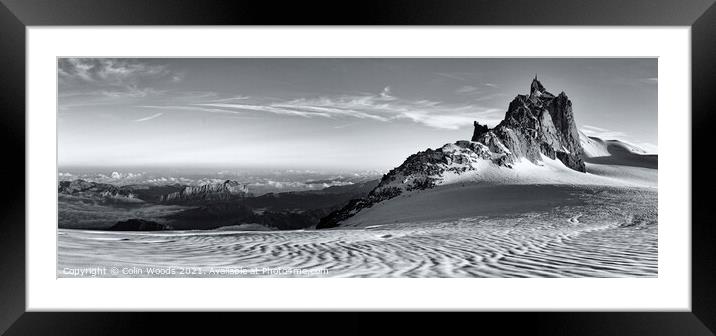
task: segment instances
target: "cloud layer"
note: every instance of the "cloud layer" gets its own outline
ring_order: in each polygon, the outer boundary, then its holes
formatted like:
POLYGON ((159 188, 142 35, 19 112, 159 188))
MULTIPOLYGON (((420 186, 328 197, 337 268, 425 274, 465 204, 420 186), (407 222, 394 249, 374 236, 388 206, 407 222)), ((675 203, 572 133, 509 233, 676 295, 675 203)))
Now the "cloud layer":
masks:
POLYGON ((153 64, 130 59, 92 58, 59 58, 58 63, 58 80, 63 89, 60 95, 60 99, 105 99, 138 98, 167 93, 166 91, 154 89, 148 83, 153 81, 178 82, 184 77, 183 73, 171 71, 168 66, 160 64, 153 64))
POLYGON ((151 64, 125 59, 97 58, 60 58, 58 61, 58 75, 60 80, 71 83, 85 82, 92 83, 96 85, 112 85, 119 86, 136 85, 140 80, 148 78, 167 78, 173 81, 178 81, 182 78, 181 74, 170 71, 167 66, 158 64, 151 64))
POLYGON ((264 113, 294 117, 313 118, 350 118, 371 120, 379 122, 386 122, 406 120, 439 129, 457 129, 461 127, 471 125, 474 120, 478 120, 488 123, 498 123, 502 116, 501 109, 480 106, 472 104, 447 104, 442 102, 427 100, 416 100, 402 99, 392 95, 390 87, 386 87, 379 94, 345 95, 329 97, 305 98, 286 100, 253 99, 245 96, 240 96, 232 98, 222 98, 179 105, 143 105, 138 107, 153 109, 174 110, 193 110, 199 112, 222 113, 264 113))

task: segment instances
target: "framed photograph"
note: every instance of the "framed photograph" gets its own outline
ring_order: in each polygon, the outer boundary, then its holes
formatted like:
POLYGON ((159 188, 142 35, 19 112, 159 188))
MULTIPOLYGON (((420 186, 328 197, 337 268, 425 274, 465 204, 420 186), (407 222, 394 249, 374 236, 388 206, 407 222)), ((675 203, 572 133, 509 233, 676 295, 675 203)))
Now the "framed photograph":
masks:
MULTIPOLYGON (((187 331, 187 327, 144 312, 352 311, 329 319, 339 327, 371 328, 362 314, 373 311, 432 311, 471 312, 470 323, 504 325, 512 332, 583 334, 669 334, 712 335, 716 325, 713 231, 704 211, 712 178, 696 170, 706 165, 691 161, 708 156, 709 101, 716 68, 714 61, 716 14, 711 2, 570 1, 482 3, 382 3, 341 14, 318 14, 319 4, 222 3, 204 2, 64 1, 4 1, 0 9, 5 142, 11 150, 5 165, 8 198, 3 211, 0 331, 10 334, 115 334, 187 331)), ((202 333, 235 321, 233 315, 201 315, 206 321, 188 328, 202 333)), ((306 323, 306 315, 281 316, 286 331, 306 323)))

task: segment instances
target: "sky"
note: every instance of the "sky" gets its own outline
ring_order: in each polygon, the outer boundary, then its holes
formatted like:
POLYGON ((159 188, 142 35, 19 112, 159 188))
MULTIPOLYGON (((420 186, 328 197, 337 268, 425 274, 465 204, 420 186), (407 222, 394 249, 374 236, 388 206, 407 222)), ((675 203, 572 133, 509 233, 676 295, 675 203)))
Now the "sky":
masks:
POLYGON ((182 167, 341 169, 390 169, 400 164, 412 153, 471 138, 473 120, 493 127, 504 117, 508 104, 516 95, 528 93, 534 75, 554 95, 564 91, 570 98, 578 127, 589 135, 630 142, 650 152, 657 152, 657 59, 504 58, 500 59, 470 58, 168 58, 159 59, 59 58, 58 63, 58 162, 61 167, 182 167))

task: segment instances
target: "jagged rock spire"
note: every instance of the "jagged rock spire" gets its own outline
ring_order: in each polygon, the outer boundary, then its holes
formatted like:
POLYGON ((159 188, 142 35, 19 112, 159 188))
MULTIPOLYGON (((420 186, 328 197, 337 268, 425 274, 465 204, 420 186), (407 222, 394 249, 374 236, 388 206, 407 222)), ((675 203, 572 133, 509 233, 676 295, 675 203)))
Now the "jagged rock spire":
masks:
POLYGON ((535 76, 531 84, 530 93, 530 97, 540 97, 542 94, 548 92, 537 78, 537 74, 535 74, 535 76))
POLYGON ((492 132, 499 136, 502 130, 510 129, 500 139, 512 152, 520 152, 520 156, 535 162, 540 160, 540 153, 552 159, 559 158, 566 166, 583 173, 586 169, 582 158, 583 152, 573 115, 571 102, 564 92, 556 97, 545 89, 536 76, 532 81, 529 96, 518 95, 510 104, 504 120, 492 132), (507 133, 520 135, 515 140, 507 133))

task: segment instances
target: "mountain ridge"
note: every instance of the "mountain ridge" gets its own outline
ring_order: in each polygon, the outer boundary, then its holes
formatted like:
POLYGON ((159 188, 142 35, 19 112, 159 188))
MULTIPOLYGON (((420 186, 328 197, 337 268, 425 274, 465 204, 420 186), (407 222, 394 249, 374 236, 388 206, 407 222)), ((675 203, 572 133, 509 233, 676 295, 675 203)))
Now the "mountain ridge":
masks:
POLYGON ((548 159, 559 162, 569 169, 582 173, 586 172, 584 153, 572 109, 572 104, 565 92, 555 95, 549 92, 535 76, 530 85, 529 94, 519 94, 510 103, 502 121, 492 129, 475 121, 471 141, 461 140, 434 150, 429 148, 410 156, 399 166, 385 174, 376 188, 365 198, 352 200, 344 207, 321 220, 317 228, 329 228, 338 226, 340 222, 375 204, 398 196, 405 192, 432 188, 463 174, 496 167, 510 169, 525 160, 540 167, 548 159))
POLYGON ((137 194, 130 188, 120 186, 116 186, 111 184, 86 181, 82 179, 78 179, 70 181, 60 181, 58 185, 58 193, 67 195, 97 197, 111 199, 133 201, 141 202, 137 194))
POLYGON ((224 182, 218 183, 211 183, 198 186, 186 186, 179 191, 173 192, 160 197, 160 202, 167 203, 173 203, 189 201, 206 200, 226 200, 237 197, 244 197, 249 195, 248 185, 231 180, 225 180, 224 182))

